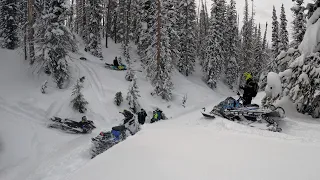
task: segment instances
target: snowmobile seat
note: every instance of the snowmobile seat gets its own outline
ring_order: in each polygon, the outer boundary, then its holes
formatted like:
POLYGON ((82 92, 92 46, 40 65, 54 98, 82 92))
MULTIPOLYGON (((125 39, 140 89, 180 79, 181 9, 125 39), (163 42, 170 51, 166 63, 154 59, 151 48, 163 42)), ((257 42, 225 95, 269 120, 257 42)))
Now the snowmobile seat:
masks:
POLYGON ((126 129, 124 125, 122 125, 118 126, 112 127, 112 130, 117 131, 125 131, 126 129))
POLYGON ((250 104, 248 105, 243 106, 246 107, 254 107, 259 108, 259 105, 255 104, 250 104))

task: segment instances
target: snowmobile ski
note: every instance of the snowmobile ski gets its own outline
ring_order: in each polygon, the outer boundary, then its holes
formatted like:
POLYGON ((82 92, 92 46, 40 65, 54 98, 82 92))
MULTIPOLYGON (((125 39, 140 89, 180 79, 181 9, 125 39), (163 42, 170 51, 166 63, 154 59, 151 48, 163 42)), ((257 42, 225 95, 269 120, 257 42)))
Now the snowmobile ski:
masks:
POLYGON ((201 112, 204 117, 214 119, 216 117, 212 114, 208 114, 204 112, 201 112))

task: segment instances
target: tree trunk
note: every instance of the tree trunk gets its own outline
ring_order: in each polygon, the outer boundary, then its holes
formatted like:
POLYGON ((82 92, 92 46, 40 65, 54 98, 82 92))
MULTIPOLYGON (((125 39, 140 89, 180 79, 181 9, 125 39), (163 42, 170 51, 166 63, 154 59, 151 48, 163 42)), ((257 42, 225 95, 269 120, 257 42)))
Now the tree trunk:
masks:
POLYGON ((161 41, 160 43, 161 39, 161 18, 160 20, 161 16, 161 7, 160 0, 156 0, 158 1, 158 5, 157 7, 158 11, 157 16, 157 59, 156 57, 157 61, 157 67, 160 72, 160 61, 161 51, 160 53, 161 49, 161 41))
POLYGON ((114 23, 114 40, 116 44, 117 42, 117 17, 118 19, 117 15, 117 11, 116 14, 114 18, 115 18, 114 23))
POLYGON ((109 32, 110 28, 110 10, 111 6, 110 8, 111 2, 111 0, 108 0, 108 4, 107 8, 108 8, 107 15, 106 19, 107 17, 106 28, 106 48, 108 48, 108 39, 110 31, 109 32))
POLYGON ((35 60, 35 56, 34 41, 34 30, 33 26, 34 22, 34 10, 33 12, 34 4, 34 0, 28 0, 28 38, 29 48, 30 64, 33 64, 35 60))

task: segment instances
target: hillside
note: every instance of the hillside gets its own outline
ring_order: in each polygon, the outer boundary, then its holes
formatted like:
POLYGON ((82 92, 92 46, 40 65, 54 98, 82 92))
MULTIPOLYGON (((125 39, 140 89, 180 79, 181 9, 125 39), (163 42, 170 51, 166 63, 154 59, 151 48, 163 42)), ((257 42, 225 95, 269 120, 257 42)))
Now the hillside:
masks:
MULTIPOLYGON (((117 112, 129 107, 125 101, 119 108, 112 103, 115 93, 119 91, 126 95, 129 82, 125 81, 125 72, 114 71, 104 68, 103 63, 107 62, 111 63, 115 56, 120 56, 120 45, 111 44, 111 48, 104 50, 104 62, 82 51, 77 54, 72 54, 70 69, 73 74, 72 80, 68 89, 59 90, 48 76, 44 74, 37 74, 36 68, 29 68, 18 52, 0 49, 0 85, 0 114, 1 118, 0 135, 1 148, 0 155, 0 179, 15 180, 28 179, 32 180, 41 179, 60 179, 88 162, 89 158, 90 139, 103 130, 108 130, 113 126, 119 124, 123 116, 117 112), (97 128, 91 135, 70 135, 56 130, 48 129, 49 118, 55 116, 77 120, 80 120, 82 115, 72 110, 70 103, 72 88, 76 80, 82 76, 86 76, 84 94, 89 103, 87 117, 95 122, 97 128), (42 94, 39 89, 45 80, 48 80, 47 94, 42 94), (86 57, 89 61, 80 61, 79 57, 86 57)), ((150 95, 152 88, 142 72, 137 72, 138 82, 141 97, 139 101, 150 115, 154 107, 161 107, 168 117, 176 117, 187 112, 197 110, 206 105, 218 102, 226 96, 232 94, 222 85, 215 93, 201 81, 201 73, 199 68, 194 75, 186 78, 175 71, 174 76, 175 89, 174 94, 174 100, 170 102, 163 101, 158 97, 154 97, 150 95), (181 106, 182 98, 186 93, 188 97, 186 109, 181 106)), ((142 69, 133 49, 133 56, 136 61, 133 68, 142 69)), ((80 43, 80 49, 84 48, 80 43)))

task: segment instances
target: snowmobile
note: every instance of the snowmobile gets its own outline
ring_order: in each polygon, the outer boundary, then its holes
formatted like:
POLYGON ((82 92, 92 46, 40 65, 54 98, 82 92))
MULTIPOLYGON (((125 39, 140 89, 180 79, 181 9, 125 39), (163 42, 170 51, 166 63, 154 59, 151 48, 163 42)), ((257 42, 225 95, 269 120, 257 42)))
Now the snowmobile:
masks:
POLYGON ((91 158, 93 158, 107 150, 120 142, 124 141, 127 137, 135 134, 140 130, 139 123, 136 122, 135 118, 133 118, 129 120, 118 126, 112 127, 111 131, 105 132, 100 132, 98 136, 94 138, 92 138, 92 145, 93 143, 91 150, 91 158))
POLYGON ((272 105, 261 108, 256 104, 252 104, 244 106, 242 103, 244 99, 240 96, 238 100, 231 97, 226 98, 226 100, 222 101, 209 112, 206 112, 206 110, 204 107, 202 112, 203 116, 209 118, 215 118, 215 115, 219 116, 238 123, 247 125, 253 127, 257 127, 261 129, 268 130, 276 132, 281 132, 282 130, 279 126, 278 128, 279 121, 285 117, 285 110, 281 107, 276 107, 272 105))
POLYGON ((122 71, 127 70, 127 69, 126 65, 122 64, 121 64, 118 66, 114 66, 113 64, 105 63, 105 67, 110 69, 115 70, 122 71))
POLYGON ((96 128, 94 125, 93 121, 88 120, 85 122, 79 122, 68 119, 63 119, 58 117, 54 117, 49 119, 52 121, 53 121, 53 123, 48 125, 49 128, 53 128, 62 130, 65 132, 75 134, 87 134, 92 132, 92 130, 96 128))

